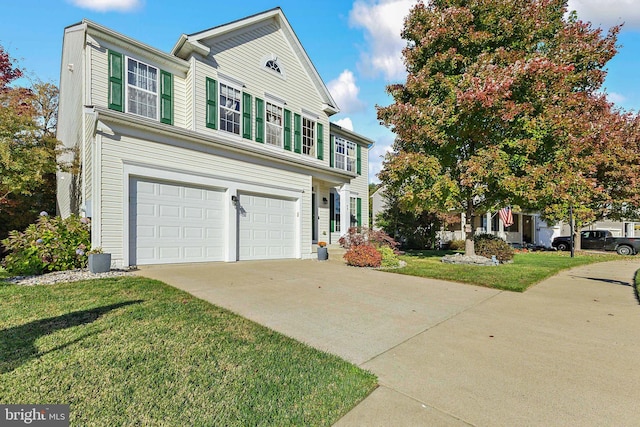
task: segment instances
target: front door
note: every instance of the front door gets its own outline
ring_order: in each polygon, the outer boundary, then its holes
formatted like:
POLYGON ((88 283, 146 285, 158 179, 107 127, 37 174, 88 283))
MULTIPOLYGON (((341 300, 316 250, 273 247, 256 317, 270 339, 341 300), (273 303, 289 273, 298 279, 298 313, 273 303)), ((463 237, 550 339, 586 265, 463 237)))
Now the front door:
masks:
POLYGON ((529 215, 523 215, 523 243, 532 244, 533 242, 533 217, 529 215))

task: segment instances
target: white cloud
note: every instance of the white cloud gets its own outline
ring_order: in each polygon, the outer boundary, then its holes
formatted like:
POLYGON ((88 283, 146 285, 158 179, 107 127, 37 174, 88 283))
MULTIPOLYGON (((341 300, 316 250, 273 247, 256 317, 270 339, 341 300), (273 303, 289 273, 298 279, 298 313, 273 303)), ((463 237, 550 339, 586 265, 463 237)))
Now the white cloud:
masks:
POLYGON ((360 90, 356 84, 354 74, 349 70, 344 70, 337 79, 330 81, 327 86, 332 96, 343 113, 352 113, 362 111, 365 107, 365 103, 358 99, 358 95, 360 90))
POLYGON ((141 8, 144 0, 68 0, 74 5, 83 8, 101 12, 113 11, 128 12, 141 8))
POLYGON ((579 20, 591 22, 595 26, 600 26, 607 28, 625 22, 624 29, 640 28, 640 5, 638 0, 569 0, 568 5, 569 11, 576 10, 579 20))
POLYGON ((623 103, 626 101, 626 97, 623 95, 618 93, 612 92, 606 94, 607 98, 608 101, 618 105, 623 103))
POLYGON ((400 35, 404 24, 404 20, 415 0, 356 0, 350 13, 349 19, 352 26, 365 29, 365 39, 369 45, 367 50, 361 54, 361 70, 371 70, 373 75, 381 72, 387 80, 403 79, 406 72, 401 53, 406 44, 400 35))
POLYGON ((386 154, 392 151, 392 147, 395 137, 394 133, 388 132, 388 133, 377 138, 375 146, 369 151, 369 181, 375 183, 379 182, 377 175, 382 170, 382 163, 386 154))
POLYGON ((346 117, 341 119, 334 122, 334 123, 343 128, 352 131, 354 130, 352 120, 348 117, 346 117))

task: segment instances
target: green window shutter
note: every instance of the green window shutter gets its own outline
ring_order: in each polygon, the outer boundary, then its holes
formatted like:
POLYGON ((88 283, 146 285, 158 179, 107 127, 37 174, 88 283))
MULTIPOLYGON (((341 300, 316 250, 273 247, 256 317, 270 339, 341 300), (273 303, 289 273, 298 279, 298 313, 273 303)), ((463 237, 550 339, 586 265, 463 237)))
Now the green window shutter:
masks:
POLYGON ((319 160, 323 160, 324 156, 323 135, 323 125, 319 123, 317 125, 317 157, 319 160))
POLYGON ((173 125, 173 77, 171 73, 161 70, 160 71, 160 76, 161 80, 160 85, 160 121, 163 123, 173 125))
POLYGON ((330 167, 334 167, 334 160, 335 154, 334 156, 335 150, 335 138, 332 134, 330 137, 330 167))
POLYGON ((301 116, 298 114, 294 114, 294 152, 297 153, 301 153, 301 116))
POLYGON ((359 145, 357 145, 357 157, 356 161, 357 167, 357 174, 360 175, 361 175, 361 146, 359 145))
POLYGON ((256 121, 255 119, 256 133, 255 140, 260 143, 264 143, 265 134, 264 115, 265 111, 264 110, 264 102, 262 99, 256 98, 255 102, 256 104, 256 121))
POLYGON ((123 75, 124 71, 123 60, 123 54, 109 50, 108 53, 108 108, 117 111, 124 112, 123 103, 124 96, 123 75))
POLYGON ((217 81, 210 78, 206 78, 206 127, 213 129, 217 129, 217 94, 218 90, 217 81))
POLYGON ((290 151, 291 151, 292 147, 291 142, 291 111, 284 109, 284 149, 290 151))
POLYGON ((356 215, 358 228, 362 226, 362 200, 361 198, 357 198, 356 202, 357 206, 357 213, 356 215))
POLYGON ((251 127, 252 117, 251 119, 252 98, 251 94, 243 93, 242 109, 243 113, 242 114, 243 118, 242 122, 243 122, 242 130, 243 138, 247 139, 251 139, 251 135, 252 131, 251 127))

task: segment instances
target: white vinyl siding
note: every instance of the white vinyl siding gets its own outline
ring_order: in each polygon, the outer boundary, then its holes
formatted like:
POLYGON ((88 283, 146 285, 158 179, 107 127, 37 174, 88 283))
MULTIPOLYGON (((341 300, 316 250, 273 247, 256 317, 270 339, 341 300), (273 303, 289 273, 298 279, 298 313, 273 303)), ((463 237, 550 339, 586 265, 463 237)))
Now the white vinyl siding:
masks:
MULTIPOLYGON (((171 169, 177 168, 185 173, 207 176, 212 175, 235 181, 240 181, 262 186, 266 183, 272 186, 304 190, 301 194, 303 212, 309 212, 311 200, 311 176, 275 168, 253 162, 249 168, 246 160, 219 156, 217 148, 181 142, 180 146, 172 145, 169 140, 160 143, 123 136, 113 139, 102 136, 102 147, 101 214, 101 228, 110 230, 108 234, 103 235, 101 245, 106 252, 112 252, 114 260, 123 260, 122 244, 124 232, 129 232, 124 228, 123 203, 123 162, 139 163, 143 158, 145 164, 171 169)), ((310 218, 303 216, 301 223, 302 228, 300 243, 304 251, 311 246, 310 233, 303 230, 311 230, 310 218)), ((243 184, 237 184, 240 189, 243 184)))
MULTIPOLYGON (((82 127, 84 119, 83 114, 83 105, 84 105, 82 80, 83 70, 83 58, 84 34, 82 30, 70 28, 65 31, 65 48, 62 59, 63 64, 74 64, 72 71, 65 67, 61 70, 60 79, 60 87, 65 89, 60 95, 57 134, 57 139, 62 142, 63 146, 68 149, 77 148, 77 154, 81 155, 83 140, 87 138, 83 133, 82 127)), ((74 180, 70 173, 62 171, 57 171, 57 202, 60 215, 66 217, 75 212, 78 202, 71 199, 79 192, 73 188, 74 180)), ((73 152, 65 150, 58 157, 62 162, 67 163, 71 161, 73 152)))
MULTIPOLYGON (((96 39, 88 34, 87 39, 88 44, 86 48, 87 54, 87 60, 91 65, 90 74, 89 99, 84 101, 86 105, 92 105, 108 107, 108 51, 107 46, 111 47, 110 45, 101 46, 101 41, 96 39)), ((178 72, 172 72, 168 66, 165 71, 171 72, 173 76, 173 112, 174 126, 186 128, 187 124, 187 100, 185 75, 178 72)), ((130 57, 148 64, 160 70, 165 68, 151 59, 128 51, 120 47, 112 47, 115 52, 116 51, 122 54, 124 58, 124 70, 125 72, 123 84, 127 85, 127 64, 126 57, 130 57)), ((128 99, 125 97, 125 105, 128 99)))
MULTIPOLYGON (((291 111, 292 119, 294 113, 300 114, 302 110, 317 111, 317 123, 322 123, 325 129, 329 129, 329 119, 321 110, 323 101, 318 93, 315 85, 308 75, 300 60, 279 28, 274 23, 266 23, 234 36, 220 39, 210 46, 211 50, 210 56, 215 59, 216 67, 213 67, 211 62, 198 61, 195 65, 197 91, 195 104, 196 112, 196 131, 212 135, 220 132, 206 127, 205 122, 206 114, 205 81, 207 77, 223 81, 225 80, 217 76, 218 69, 224 70, 224 74, 245 83, 246 87, 242 88, 243 92, 249 93, 255 98, 265 99, 265 93, 277 94, 279 98, 286 99, 286 108, 291 111), (266 68, 264 60, 265 52, 276 52, 279 64, 286 68, 286 79, 266 68)), ((328 156, 325 155, 322 163, 328 165, 328 156)), ((328 147, 328 138, 324 145, 328 147)), ((266 97, 265 104, 269 101, 266 97)), ((312 160, 310 155, 307 159, 312 160)))

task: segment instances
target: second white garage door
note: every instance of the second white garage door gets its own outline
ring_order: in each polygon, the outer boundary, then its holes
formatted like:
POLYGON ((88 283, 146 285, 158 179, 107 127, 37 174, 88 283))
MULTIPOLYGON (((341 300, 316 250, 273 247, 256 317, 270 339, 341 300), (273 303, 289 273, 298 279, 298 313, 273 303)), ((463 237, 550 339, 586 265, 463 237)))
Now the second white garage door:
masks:
POLYGON ((225 237, 224 194, 222 190, 184 185, 176 183, 149 180, 142 178, 132 178, 130 189, 130 262, 135 265, 189 262, 218 261, 224 260, 225 237))
POLYGON ((293 200, 261 195, 245 194, 240 194, 238 210, 239 244, 239 260, 275 259, 292 258, 297 257, 296 244, 296 219, 295 210, 296 202, 293 200))

